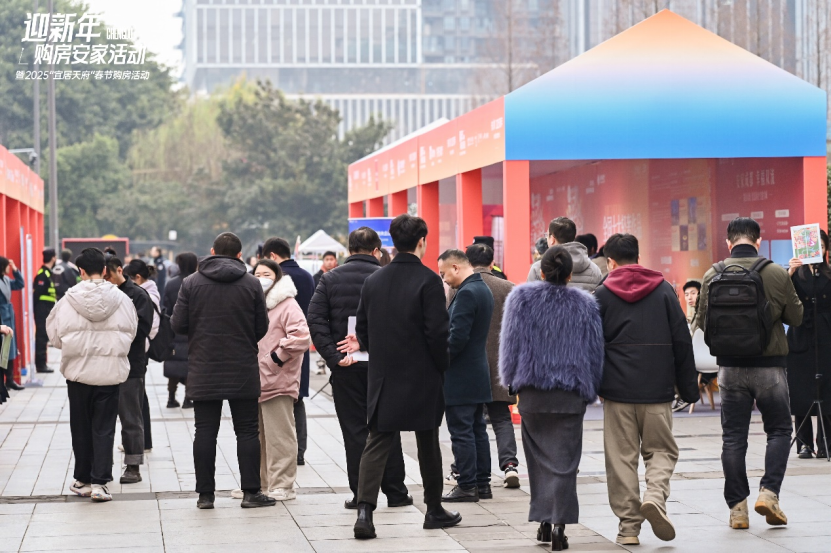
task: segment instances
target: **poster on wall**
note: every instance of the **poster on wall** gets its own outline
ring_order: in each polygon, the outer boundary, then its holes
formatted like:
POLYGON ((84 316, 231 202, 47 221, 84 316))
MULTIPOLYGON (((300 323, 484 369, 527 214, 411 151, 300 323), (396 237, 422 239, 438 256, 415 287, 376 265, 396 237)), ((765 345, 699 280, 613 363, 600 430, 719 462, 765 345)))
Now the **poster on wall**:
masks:
POLYGON ((362 227, 368 227, 376 231, 380 238, 382 243, 382 247, 389 248, 393 248, 392 238, 389 232, 389 228, 393 218, 385 218, 348 218, 348 225, 349 233, 362 227))
POLYGON ((805 225, 795 226, 790 228, 793 251, 793 257, 802 261, 803 264, 816 264, 822 262, 822 253, 820 241, 820 228, 818 223, 805 225))

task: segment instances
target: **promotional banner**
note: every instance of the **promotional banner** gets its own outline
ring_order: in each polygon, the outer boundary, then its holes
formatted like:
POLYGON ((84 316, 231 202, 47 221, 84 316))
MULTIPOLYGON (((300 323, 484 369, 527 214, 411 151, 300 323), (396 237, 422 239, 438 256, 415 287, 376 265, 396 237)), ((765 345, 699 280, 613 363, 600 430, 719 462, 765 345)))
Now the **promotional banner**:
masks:
POLYGON ((368 227, 376 231, 381 239, 383 248, 394 248, 392 239, 389 233, 389 227, 394 218, 385 218, 350 218, 348 221, 349 231, 350 233, 362 227, 368 227))

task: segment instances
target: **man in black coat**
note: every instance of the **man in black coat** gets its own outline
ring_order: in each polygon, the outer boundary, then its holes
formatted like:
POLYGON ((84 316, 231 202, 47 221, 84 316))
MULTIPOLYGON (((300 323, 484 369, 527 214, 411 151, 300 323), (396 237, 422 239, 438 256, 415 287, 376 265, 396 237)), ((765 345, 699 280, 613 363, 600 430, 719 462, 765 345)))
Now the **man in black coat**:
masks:
POLYGON ((241 507, 273 506, 277 502, 260 492, 259 396, 261 392, 258 353, 258 343, 267 333, 269 322, 263 290, 259 280, 248 273, 241 259, 242 243, 233 233, 222 233, 215 239, 210 256, 200 261, 198 271, 183 280, 170 323, 174 333, 188 335, 188 379, 187 392, 194 405, 195 435, 193 450, 196 478, 196 490, 199 494, 197 508, 212 509, 214 505, 216 444, 220 423, 223 400, 229 400, 236 438, 241 487, 244 493, 241 507))
MULTIPOLYGON (((287 241, 281 238, 269 238, 263 245, 262 257, 277 262, 284 274, 290 276, 297 290, 296 300, 300 306, 305 316, 308 316, 309 305, 315 290, 315 284, 312 275, 297 264, 295 260, 291 259, 291 250, 287 241)), ((304 455, 307 448, 307 425, 305 405, 303 399, 309 396, 310 358, 309 350, 304 355, 301 370, 301 380, 298 398, 294 405, 294 411, 298 446, 297 465, 305 465, 304 455)))
POLYGON ((346 353, 362 350, 369 354, 367 419, 370 425, 370 433, 361 459, 358 489, 358 519, 354 528, 355 538, 367 539, 376 537, 372 515, 390 451, 401 431, 415 431, 426 506, 424 529, 454 526, 462 520, 458 513, 446 511, 441 504, 442 484, 442 465, 438 431, 444 411, 443 382, 448 365, 448 341, 449 319, 445 304, 444 288, 440 277, 422 264, 421 259, 426 252, 427 223, 417 217, 401 215, 390 224, 390 233, 398 254, 389 265, 369 276, 364 283, 357 315, 356 334, 340 344, 340 351, 346 353))
MULTIPOLYGON (((356 509, 360 463, 369 432, 367 421, 367 361, 353 361, 351 356, 339 353, 337 343, 345 339, 348 333, 348 318, 356 316, 361 296, 361 290, 366 278, 380 269, 378 257, 382 244, 377 232, 367 227, 362 227, 349 234, 349 250, 351 255, 342 266, 322 274, 309 308, 308 323, 316 349, 331 369, 331 382, 335 408, 343 435, 350 489, 353 493, 353 498, 345 503, 346 509, 356 509)), ((413 501, 404 483, 405 467, 399 436, 395 437, 381 482, 381 489, 386 496, 390 507, 412 505, 413 501)))
POLYGON ((620 521, 617 542, 622 545, 638 545, 640 529, 644 519, 648 520, 656 536, 666 542, 675 538, 675 530, 666 513, 669 483, 678 459, 679 450, 672 432, 672 405, 676 387, 681 398, 687 402, 697 401, 699 394, 690 332, 674 288, 664 280, 662 273, 638 265, 639 251, 637 238, 628 234, 615 234, 608 239, 604 249, 610 272, 595 292, 603 322, 605 345, 604 372, 599 394, 604 400, 604 443, 609 501, 613 511, 620 521), (637 470, 639 455, 644 457, 647 487, 641 502, 637 470))
POLYGON ((143 456, 145 448, 145 428, 143 412, 143 404, 145 396, 145 379, 147 364, 146 341, 151 330, 154 314, 154 309, 151 298, 146 291, 137 285, 131 279, 123 277, 122 262, 119 258, 111 256, 106 260, 106 273, 105 278, 131 299, 138 315, 138 328, 128 354, 130 372, 127 380, 119 386, 119 395, 118 416, 121 421, 122 431, 122 444, 124 448, 126 467, 120 479, 121 484, 137 483, 142 481, 139 467, 143 462, 143 456))
POLYGON ((493 497, 490 485, 490 445, 484 418, 484 405, 492 401, 490 374, 486 346, 494 304, 493 295, 480 274, 475 272, 464 252, 453 249, 444 252, 438 259, 440 275, 446 284, 456 292, 449 307, 450 328, 449 339, 449 352, 450 364, 444 384, 447 426, 451 436, 458 484, 442 498, 447 502, 478 502, 480 498, 489 499, 493 497))

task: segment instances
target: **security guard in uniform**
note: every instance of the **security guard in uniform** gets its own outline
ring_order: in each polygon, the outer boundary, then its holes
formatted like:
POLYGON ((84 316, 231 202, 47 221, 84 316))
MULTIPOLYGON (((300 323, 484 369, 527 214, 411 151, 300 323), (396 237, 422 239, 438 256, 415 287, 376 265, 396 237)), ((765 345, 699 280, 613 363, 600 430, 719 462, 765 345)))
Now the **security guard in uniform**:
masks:
POLYGON ((36 349, 35 353, 36 371, 40 373, 50 373, 55 372, 47 367, 47 353, 48 337, 46 329, 46 321, 57 300, 56 291, 54 284, 52 270, 56 262, 56 253, 54 249, 48 248, 43 251, 43 265, 36 274, 33 286, 34 314, 36 329, 35 343, 36 349))

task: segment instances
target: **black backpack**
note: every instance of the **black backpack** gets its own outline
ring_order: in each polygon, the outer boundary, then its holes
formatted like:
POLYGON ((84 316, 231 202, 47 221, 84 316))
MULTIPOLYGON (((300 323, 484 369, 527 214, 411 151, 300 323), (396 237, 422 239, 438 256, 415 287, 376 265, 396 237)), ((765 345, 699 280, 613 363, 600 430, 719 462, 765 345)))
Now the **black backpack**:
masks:
POLYGON ((158 331, 155 337, 150 341, 148 353, 149 358, 158 362, 164 362, 172 357, 174 348, 173 347, 174 333, 170 321, 170 316, 164 312, 160 312, 154 301, 151 301, 155 312, 159 315, 160 321, 158 331))
POLYGON ((760 258, 748 269, 736 264, 726 265, 723 261, 713 265, 716 273, 709 285, 707 300, 708 304, 705 325, 705 342, 709 347, 712 356, 745 357, 761 356, 768 345, 773 326, 760 272, 766 266, 772 262, 768 259, 760 258))

